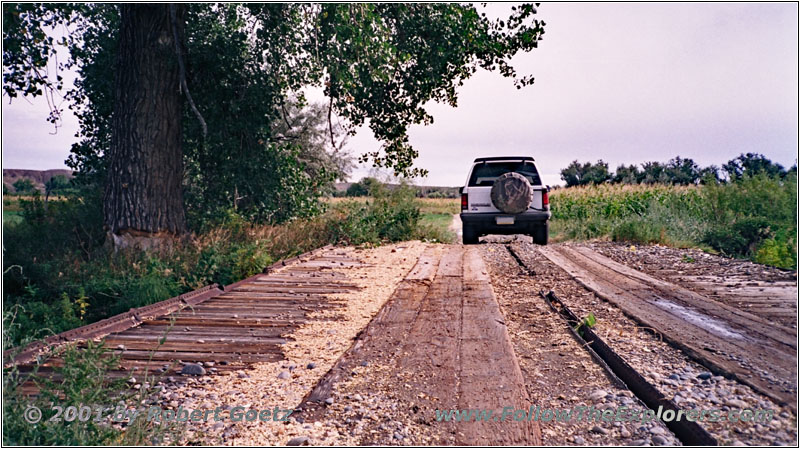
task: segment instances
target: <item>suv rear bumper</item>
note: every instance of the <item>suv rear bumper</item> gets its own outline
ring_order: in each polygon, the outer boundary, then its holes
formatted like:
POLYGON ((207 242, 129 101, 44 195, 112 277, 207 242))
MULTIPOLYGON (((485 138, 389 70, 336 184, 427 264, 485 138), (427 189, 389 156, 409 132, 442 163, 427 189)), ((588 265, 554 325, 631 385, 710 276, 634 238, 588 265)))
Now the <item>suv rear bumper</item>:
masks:
POLYGON ((464 226, 472 226, 479 234, 511 234, 528 233, 532 231, 534 227, 545 224, 551 217, 551 212, 530 211, 522 214, 484 213, 461 213, 460 217, 464 226), (514 224, 499 225, 495 222, 497 217, 514 217, 514 224))

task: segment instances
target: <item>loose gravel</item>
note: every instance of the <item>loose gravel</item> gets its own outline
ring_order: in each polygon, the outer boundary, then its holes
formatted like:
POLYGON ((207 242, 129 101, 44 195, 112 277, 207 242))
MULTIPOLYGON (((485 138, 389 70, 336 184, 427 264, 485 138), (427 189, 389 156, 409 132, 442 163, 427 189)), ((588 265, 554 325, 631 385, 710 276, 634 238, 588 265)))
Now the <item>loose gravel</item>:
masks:
MULTIPOLYGON (((308 322, 294 332, 285 336, 290 342, 285 345, 286 361, 254 364, 249 369, 204 376, 178 376, 162 382, 159 402, 164 408, 211 409, 219 407, 226 411, 238 406, 248 409, 295 409, 304 397, 350 346, 357 333, 362 330, 392 294, 395 287, 413 266, 426 246, 423 242, 413 241, 370 249, 336 248, 332 251, 337 254, 345 253, 364 262, 367 266, 335 269, 346 274, 350 282, 357 284, 362 289, 346 293, 328 296, 341 303, 345 307, 313 313, 308 322)), ((293 443, 324 445, 352 444, 353 440, 349 435, 339 434, 335 426, 321 423, 305 424, 290 417, 288 422, 272 421, 241 422, 235 423, 228 420, 193 423, 188 426, 181 444, 254 446, 265 445, 287 445, 292 439, 297 438, 293 443)))
MULTIPOLYGON (((774 410, 774 418, 767 424, 721 421, 716 423, 706 422, 702 425, 724 445, 797 445, 797 416, 787 407, 781 407, 747 386, 721 376, 712 376, 705 367, 694 362, 681 351, 664 342, 655 334, 623 314, 617 307, 604 301, 572 279, 567 273, 540 254, 534 245, 520 242, 517 247, 525 264, 535 270, 532 292, 554 290, 557 296, 581 318, 592 312, 598 320, 594 331, 632 366, 644 375, 666 395, 684 409, 719 409, 724 411, 747 408, 774 410)), ((651 433, 648 440, 651 444, 658 444, 653 435, 666 437, 672 434, 651 433)), ((624 445, 630 441, 619 442, 624 445)))
MULTIPOLYGON (((527 384, 528 392, 535 404, 543 408, 564 409, 593 406, 597 409, 625 407, 643 409, 644 405, 625 387, 614 383, 571 334, 565 322, 548 307, 538 293, 562 284, 572 284, 571 280, 559 280, 558 285, 552 282, 548 272, 540 271, 538 264, 531 264, 535 273, 526 273, 502 244, 482 245, 482 254, 491 272, 492 283, 503 313, 527 384)), ((613 423, 584 420, 563 423, 541 423, 544 445, 608 445, 612 444, 639 445, 651 442, 654 435, 658 435, 663 444, 676 445, 681 443, 659 422, 644 426, 618 422, 613 423)))

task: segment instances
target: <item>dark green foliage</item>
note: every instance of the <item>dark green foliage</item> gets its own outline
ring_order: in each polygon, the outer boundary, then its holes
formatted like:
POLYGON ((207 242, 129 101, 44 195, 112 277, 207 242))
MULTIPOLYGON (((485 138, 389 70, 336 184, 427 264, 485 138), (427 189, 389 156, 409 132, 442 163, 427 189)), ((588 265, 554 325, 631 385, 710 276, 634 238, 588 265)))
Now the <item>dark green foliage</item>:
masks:
POLYGON ((599 184, 608 181, 611 177, 608 168, 608 164, 599 159, 595 164, 587 162, 581 165, 576 159, 566 168, 561 170, 561 179, 565 181, 567 187, 592 184, 599 184))
MULTIPOLYGON (((363 155, 362 162, 371 159, 376 166, 392 168, 399 174, 409 176, 424 174, 424 170, 410 168, 417 153, 409 144, 407 130, 411 124, 430 124, 433 119, 423 107, 430 99, 456 106, 457 98, 456 89, 479 68, 499 71, 503 76, 516 77, 515 70, 505 61, 513 54, 534 49, 544 33, 544 22, 531 18, 537 12, 532 4, 516 5, 510 18, 490 21, 472 5, 448 4, 320 4, 316 19, 317 33, 311 34, 308 46, 315 61, 313 74, 319 77, 323 68, 329 75, 325 86, 326 94, 332 98, 332 104, 354 129, 370 118, 369 125, 376 137, 384 143, 382 150, 363 155)), ((532 77, 523 77, 517 80, 518 87, 532 83, 532 77)))
POLYGON ((643 174, 642 182, 648 184, 660 183, 665 184, 669 183, 669 179, 667 174, 665 171, 665 166, 659 162, 646 162, 642 164, 643 174))
POLYGON ((245 242, 230 244, 223 242, 217 242, 204 248, 199 255, 197 263, 192 275, 200 283, 217 283, 221 285, 227 285, 257 273, 274 261, 268 254, 265 242, 257 240, 253 242, 245 242))
POLYGON ((359 182, 355 182, 348 187, 346 191, 346 197, 357 197, 368 196, 369 192, 365 186, 359 182))
POLYGON ((723 181, 723 180, 720 174, 721 170, 718 166, 712 164, 710 166, 700 169, 699 176, 700 182, 701 184, 716 183, 723 181))
POLYGON ((779 176, 784 177, 792 171, 796 172, 796 165, 787 171, 780 164, 774 163, 761 154, 747 153, 729 161, 721 169, 715 165, 702 168, 690 158, 684 158, 677 156, 666 163, 654 161, 642 163, 640 170, 638 165, 619 165, 613 175, 608 175, 608 165, 599 160, 596 164, 574 161, 561 171, 561 179, 565 181, 567 187, 597 183, 609 181, 613 183, 630 184, 657 184, 689 185, 705 183, 718 183, 725 180, 720 174, 725 173, 730 181, 737 181, 746 176, 751 177, 761 173, 771 176, 779 176))
POLYGON ((54 12, 49 5, 17 3, 19 4, 3 4, 3 89, 5 94, 14 99, 18 95, 34 97, 47 94, 49 90, 63 88, 63 81, 61 77, 51 80, 46 75, 46 68, 48 61, 55 53, 55 38, 45 33, 44 25, 53 28, 71 23, 71 12, 74 7, 65 5, 54 12))
POLYGON ((412 188, 402 185, 390 190, 376 183, 370 192, 371 198, 365 203, 357 201, 351 201, 340 204, 330 217, 327 224, 331 231, 331 240, 348 244, 379 243, 383 241, 399 241, 412 239, 418 237, 418 226, 421 215, 418 206, 415 201, 415 192, 412 188))
POLYGON ((28 194, 37 191, 33 182, 33 181, 27 178, 20 178, 11 185, 14 187, 16 193, 21 194, 28 194))
POLYGON ((370 177, 364 177, 359 182, 353 183, 349 186, 346 192, 346 196, 350 197, 373 196, 375 193, 380 192, 385 188, 381 182, 374 178, 370 177))
POLYGON ((71 186, 70 181, 66 176, 62 175, 55 175, 48 180, 45 184, 46 194, 57 193, 63 191, 67 189, 71 186))
POLYGON ((729 161, 723 165, 723 169, 728 175, 731 180, 741 179, 744 176, 754 176, 762 173, 770 176, 781 175, 785 175, 786 171, 782 165, 775 163, 771 161, 763 155, 756 153, 747 153, 729 161))
POLYGON ((757 261, 785 268, 796 268, 797 236, 797 172, 791 172, 781 177, 779 173, 771 176, 762 171, 754 176, 744 175, 735 182, 724 184, 711 183, 705 186, 705 194, 709 202, 706 212, 710 221, 716 224, 703 239, 714 248, 729 255, 740 257, 750 257, 757 261))
MULTIPOLYGON (((407 4, 290 4, 273 3, 267 4, 191 4, 187 15, 185 48, 188 84, 209 129, 207 152, 214 151, 215 142, 224 143, 224 154, 238 149, 252 149, 260 134, 276 120, 292 94, 309 85, 323 86, 329 98, 328 119, 334 111, 350 133, 368 121, 374 135, 384 143, 381 151, 369 153, 364 158, 408 176, 425 172, 411 167, 417 153, 409 144, 407 130, 410 125, 433 122, 424 106, 433 100, 456 106, 457 88, 480 68, 497 71, 504 76, 513 78, 518 88, 533 83, 532 76, 519 76, 507 61, 518 52, 536 48, 544 33, 545 22, 534 19, 536 8, 531 4, 514 5, 508 18, 490 20, 472 5, 423 3, 407 4), (257 122, 256 129, 245 129, 246 122, 257 122), (235 129, 246 130, 245 135, 235 133, 235 129)), ((74 91, 67 93, 79 110, 84 140, 73 149, 76 157, 69 162, 83 173, 102 175, 109 141, 108 124, 119 17, 116 4, 69 5, 53 4, 34 6, 11 4, 4 7, 4 88, 9 95, 34 95, 57 90, 59 85, 37 76, 33 69, 44 65, 54 54, 54 43, 43 30, 67 22, 76 25, 65 41, 73 57, 65 65, 78 65, 81 76, 74 91)), ((187 121, 187 147, 204 145, 193 116, 187 121)), ((269 133, 263 142, 274 142, 269 133)))
POLYGON ((692 159, 686 158, 682 158, 678 156, 672 159, 667 163, 664 171, 671 184, 684 185, 696 184, 700 178, 700 168, 692 159))
POLYGON ((47 261, 62 254, 74 252, 87 255, 95 248, 101 245, 105 238, 102 228, 102 212, 100 204, 101 193, 95 189, 87 188, 82 191, 80 196, 76 195, 70 196, 62 201, 51 201, 46 210, 40 196, 36 193, 31 200, 20 200, 21 212, 25 225, 6 227, 7 233, 4 237, 5 258, 3 263, 8 264, 26 265, 34 260, 25 258, 31 255, 37 258, 38 266, 47 266, 47 261))
POLYGON ((639 169, 637 165, 620 165, 616 169, 611 181, 614 183, 633 184, 639 184, 644 178, 644 174, 639 169))
POLYGON ((765 239, 771 237, 770 229, 768 220, 762 217, 751 217, 738 220, 732 226, 718 227, 712 229, 703 237, 703 242, 726 255, 733 256, 749 256, 753 255, 753 249, 765 239))

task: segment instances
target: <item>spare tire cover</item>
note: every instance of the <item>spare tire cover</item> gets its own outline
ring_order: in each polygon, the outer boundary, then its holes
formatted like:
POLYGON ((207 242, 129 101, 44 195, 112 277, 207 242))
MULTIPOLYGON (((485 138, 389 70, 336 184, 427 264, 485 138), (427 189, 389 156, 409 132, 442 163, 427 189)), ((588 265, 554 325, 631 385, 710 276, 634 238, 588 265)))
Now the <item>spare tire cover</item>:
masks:
POLYGON ((491 191, 491 199, 494 206, 501 211, 505 213, 514 214, 521 213, 528 209, 532 198, 532 188, 529 182, 523 175, 513 172, 509 172, 498 177, 493 184, 491 191))

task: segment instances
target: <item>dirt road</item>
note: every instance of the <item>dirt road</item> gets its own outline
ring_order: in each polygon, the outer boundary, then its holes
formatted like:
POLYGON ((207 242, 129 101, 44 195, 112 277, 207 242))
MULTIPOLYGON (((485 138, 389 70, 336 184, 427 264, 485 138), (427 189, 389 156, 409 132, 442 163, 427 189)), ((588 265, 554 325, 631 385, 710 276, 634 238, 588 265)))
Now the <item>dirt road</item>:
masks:
POLYGON ((796 440, 796 346, 792 327, 766 325, 768 319, 707 298, 708 291, 700 292, 659 279, 603 256, 588 245, 535 246, 522 239, 495 239, 477 246, 448 245, 429 248, 361 336, 303 402, 301 420, 314 422, 325 428, 344 418, 355 444, 574 444, 677 445, 682 443, 662 422, 607 422, 572 420, 568 422, 437 422, 437 410, 525 408, 532 404, 560 411, 590 406, 602 409, 624 407, 643 409, 643 403, 593 359, 536 293, 553 289, 583 317, 591 312, 599 318, 596 330, 619 354, 681 408, 729 411, 762 409, 775 411, 770 422, 708 422, 701 425, 719 444, 794 444, 796 440), (522 256, 520 261, 511 256, 509 244, 522 256))
POLYGON ((529 238, 486 238, 480 245, 463 246, 410 242, 373 248, 331 248, 300 258, 289 265, 232 285, 209 290, 179 298, 132 311, 119 319, 139 321, 104 337, 123 356, 123 369, 111 374, 124 377, 146 366, 161 370, 149 403, 170 409, 282 409, 294 411, 287 421, 211 422, 189 423, 178 444, 273 445, 295 444, 330 445, 681 445, 681 439, 659 420, 543 419, 541 412, 618 409, 645 410, 645 403, 588 351, 584 342, 538 294, 551 290, 579 317, 596 317, 594 332, 662 395, 684 410, 717 410, 725 415, 746 409, 770 411, 770 419, 753 422, 721 419, 701 423, 701 428, 720 444, 796 445, 797 350, 795 321, 786 312, 796 310, 796 274, 692 251, 658 247, 635 248, 611 243, 556 244, 543 247, 532 245, 529 238), (716 285, 707 279, 724 278, 731 271, 733 280, 716 285), (162 327, 175 327, 162 342, 162 327), (155 350, 156 358, 141 360, 155 350))
POLYGON ((380 445, 392 443, 450 445, 541 445, 541 435, 535 421, 443 422, 437 420, 437 411, 473 409, 527 409, 533 401, 529 396, 510 341, 503 318, 490 285, 487 270, 477 248, 452 246, 429 248, 383 309, 370 324, 363 336, 309 396, 303 407, 307 416, 323 420, 335 420, 359 404, 356 395, 380 395, 383 409, 389 408, 395 412, 392 421, 403 421, 404 434, 398 434, 385 427, 379 418, 359 429, 362 438, 360 444, 380 445), (338 389, 339 407, 328 409, 320 405, 331 396, 333 387, 338 389), (370 369, 356 379, 348 378, 347 373, 366 361, 370 369))

